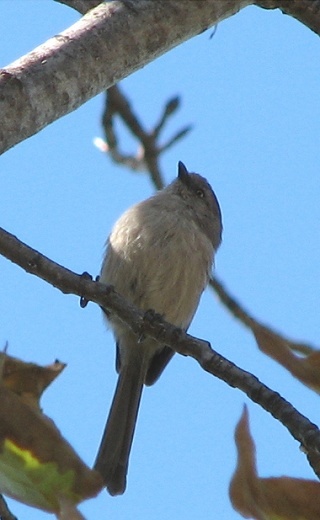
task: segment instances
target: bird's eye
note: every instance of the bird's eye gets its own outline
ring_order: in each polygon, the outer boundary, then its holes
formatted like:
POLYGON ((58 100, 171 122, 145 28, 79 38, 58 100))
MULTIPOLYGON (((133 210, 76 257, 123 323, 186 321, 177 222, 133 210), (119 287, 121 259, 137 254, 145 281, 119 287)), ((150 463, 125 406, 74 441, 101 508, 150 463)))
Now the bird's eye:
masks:
POLYGON ((202 198, 204 198, 205 194, 203 190, 201 189, 197 189, 196 192, 197 197, 202 198))

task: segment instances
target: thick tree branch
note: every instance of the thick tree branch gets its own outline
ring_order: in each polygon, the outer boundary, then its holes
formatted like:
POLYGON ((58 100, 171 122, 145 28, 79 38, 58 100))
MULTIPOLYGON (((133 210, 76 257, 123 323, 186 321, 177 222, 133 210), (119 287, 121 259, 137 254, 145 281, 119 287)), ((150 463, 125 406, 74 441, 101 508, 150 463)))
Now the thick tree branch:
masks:
MULTIPOLYGON (((320 0, 190 0, 186 3, 179 0, 135 0, 133 9, 125 1, 115 0, 110 3, 100 5, 88 12, 82 19, 65 31, 51 39, 30 53, 0 71, 0 111, 2 115, 0 133, 0 154, 19 142, 34 134, 58 118, 74 110, 92 97, 101 92, 170 49, 230 16, 246 6, 254 4, 271 9, 279 8, 285 13, 295 17, 320 35, 320 0)), ((65 3, 84 10, 84 3, 65 0, 65 3)))
POLYGON ((246 6, 252 4, 254 0, 190 0, 186 2, 179 0, 134 0, 134 10, 119 0, 113 2, 102 4, 91 10, 75 24, 60 34, 54 37, 30 53, 0 71, 0 110, 1 116, 0 139, 0 154, 19 142, 34 134, 58 118, 72 111, 91 98, 182 42, 200 33, 246 6))
MULTIPOLYGON (((319 35, 320 33, 320 0, 256 0, 254 3, 258 6, 267 9, 280 9, 285 14, 292 16, 304 24, 319 35)), ((77 10, 83 14, 100 3, 100 0, 55 0, 61 3, 68 5, 77 10)))
POLYGON ((161 317, 150 312, 143 313, 129 303, 122 297, 114 291, 113 287, 89 280, 87 276, 78 275, 54 262, 18 240, 17 238, 0 228, 0 253, 30 273, 43 279, 66 294, 74 294, 96 303, 115 314, 132 328, 140 337, 149 336, 169 346, 178 353, 193 357, 203 369, 234 387, 238 388, 247 394, 250 399, 259 404, 281 422, 288 429, 292 436, 302 444, 306 452, 310 455, 314 465, 319 467, 320 443, 320 432, 317 427, 301 414, 288 402, 277 393, 271 390, 251 374, 239 368, 234 364, 213 350, 207 342, 194 338, 176 327, 164 321, 161 317))

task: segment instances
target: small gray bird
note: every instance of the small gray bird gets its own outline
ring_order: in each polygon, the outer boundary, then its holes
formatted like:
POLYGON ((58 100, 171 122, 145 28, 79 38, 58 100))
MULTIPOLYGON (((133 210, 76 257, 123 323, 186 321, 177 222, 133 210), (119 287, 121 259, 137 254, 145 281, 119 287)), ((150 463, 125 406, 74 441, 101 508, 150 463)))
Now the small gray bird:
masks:
MULTIPOLYGON (((114 286, 118 292, 143 311, 153 309, 169 322, 185 330, 189 327, 198 306, 201 295, 207 285, 215 254, 221 242, 222 224, 219 203, 209 183, 201 176, 195 173, 189 173, 183 163, 179 162, 177 179, 155 195, 129 208, 117 221, 107 243, 106 253, 102 267, 100 281, 114 286)), ((106 312, 106 317, 115 335, 117 349, 116 358, 116 368, 119 375, 114 397, 94 467, 102 474, 106 486, 111 496, 125 492, 128 463, 143 385, 153 385, 175 353, 167 346, 159 343, 150 337, 140 342, 130 328, 110 313, 106 312)))

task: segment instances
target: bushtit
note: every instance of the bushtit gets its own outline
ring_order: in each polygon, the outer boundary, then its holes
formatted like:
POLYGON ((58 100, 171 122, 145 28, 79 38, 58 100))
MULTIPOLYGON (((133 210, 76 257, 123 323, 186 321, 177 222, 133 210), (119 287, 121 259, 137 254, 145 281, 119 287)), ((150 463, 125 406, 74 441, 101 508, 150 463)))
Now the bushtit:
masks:
MULTIPOLYGON (((183 163, 179 162, 177 179, 155 195, 129 208, 117 221, 109 238, 102 267, 100 281, 114 286, 117 291, 143 311, 152 309, 164 316, 167 321, 187 331, 196 310, 202 293, 207 284, 215 253, 221 242, 222 225, 219 204, 210 184, 201 176, 195 173, 189 173, 183 163)), ((94 467, 102 474, 106 487, 112 496, 125 492, 128 463, 143 385, 152 385, 158 378, 174 353, 170 348, 148 337, 141 342, 127 325, 107 311, 106 317, 115 335, 117 349, 116 356, 116 368, 119 375, 114 397, 94 467)))

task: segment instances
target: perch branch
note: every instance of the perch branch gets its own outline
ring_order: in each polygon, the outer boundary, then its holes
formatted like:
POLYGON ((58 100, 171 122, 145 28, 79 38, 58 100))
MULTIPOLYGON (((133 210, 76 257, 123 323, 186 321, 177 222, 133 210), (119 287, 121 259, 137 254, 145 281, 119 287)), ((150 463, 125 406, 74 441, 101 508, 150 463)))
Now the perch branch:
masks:
POLYGON ((89 280, 87 276, 79 275, 52 261, 43 255, 20 241, 14 236, 0 228, 0 254, 18 265, 29 273, 37 276, 46 281, 66 294, 73 294, 94 302, 115 314, 132 328, 140 337, 149 336, 169 346, 176 352, 193 357, 204 370, 224 381, 230 386, 240 389, 252 400, 257 403, 270 413, 286 427, 294 438, 300 442, 307 453, 314 466, 318 467, 320 448, 320 432, 317 427, 301 414, 285 399, 262 383, 253 375, 241 369, 212 349, 207 342, 194 338, 178 328, 164 321, 160 316, 140 311, 115 292, 113 287, 89 280))

